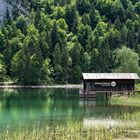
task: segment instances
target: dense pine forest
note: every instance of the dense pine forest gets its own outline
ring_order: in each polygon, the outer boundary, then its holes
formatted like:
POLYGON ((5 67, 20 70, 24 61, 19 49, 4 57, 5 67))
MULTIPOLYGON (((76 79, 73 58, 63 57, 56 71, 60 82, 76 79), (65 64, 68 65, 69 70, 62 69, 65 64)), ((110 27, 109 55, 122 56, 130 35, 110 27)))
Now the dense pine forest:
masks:
MULTIPOLYGON (((0 81, 11 80, 21 84, 33 84, 46 83, 48 84, 53 83, 57 84, 70 83, 79 83, 81 80, 81 72, 139 72, 140 40, 140 0, 15 0, 11 11, 7 7, 3 25, 0 27, 0 81)), ((12 4, 13 0, 7 0, 7 3, 12 4)))

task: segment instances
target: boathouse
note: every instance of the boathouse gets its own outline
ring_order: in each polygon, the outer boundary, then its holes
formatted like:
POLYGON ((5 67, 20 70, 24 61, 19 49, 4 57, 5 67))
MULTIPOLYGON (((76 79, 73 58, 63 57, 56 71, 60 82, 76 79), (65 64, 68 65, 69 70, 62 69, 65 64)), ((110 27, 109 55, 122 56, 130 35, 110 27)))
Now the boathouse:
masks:
POLYGON ((88 94, 92 94, 94 92, 107 92, 111 93, 112 92, 119 93, 123 93, 125 92, 130 93, 134 93, 135 91, 135 81, 139 79, 139 77, 137 73, 83 73, 83 93, 84 95, 88 94))

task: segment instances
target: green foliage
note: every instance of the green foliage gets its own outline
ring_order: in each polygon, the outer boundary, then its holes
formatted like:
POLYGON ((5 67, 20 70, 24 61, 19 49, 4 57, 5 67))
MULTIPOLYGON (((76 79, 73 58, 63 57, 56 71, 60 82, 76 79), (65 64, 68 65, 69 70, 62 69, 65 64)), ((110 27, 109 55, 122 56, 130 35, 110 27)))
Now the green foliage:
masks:
POLYGON ((82 14, 89 12, 90 4, 88 0, 76 0, 76 3, 77 9, 80 15, 84 15, 82 14))
POLYGON ((54 78, 56 82, 56 83, 60 84, 61 82, 59 81, 62 81, 62 72, 63 70, 61 65, 62 57, 60 49, 61 51, 60 46, 59 44, 56 44, 53 55, 53 59, 54 73, 55 73, 54 78))
POLYGON ((81 47, 77 39, 76 40, 76 41, 71 51, 72 65, 73 70, 72 68, 71 81, 74 83, 79 83, 80 81, 81 74, 80 59, 80 51, 81 51, 80 47, 81 47))
POLYGON ((115 69, 127 71, 122 65, 127 65, 135 63, 135 69, 130 68, 130 72, 138 72, 139 66, 138 61, 140 62, 139 58, 140 54, 140 2, 137 0, 85 0, 52 0, 48 1, 44 0, 26 0, 21 3, 24 11, 23 13, 19 10, 17 5, 15 5, 11 15, 7 7, 4 23, 0 30, 0 52, 2 56, 0 60, 0 66, 2 75, 6 75, 18 82, 23 84, 27 84, 50 83, 54 82, 58 84, 65 83, 77 83, 81 82, 81 72, 110 72, 115 69), (125 59, 116 53, 113 58, 113 52, 117 49, 120 54, 121 46, 126 46, 131 49, 123 48, 121 49, 128 51, 129 56, 125 59), (137 57, 131 60, 131 55, 137 57), (129 53, 133 51, 132 50, 138 54, 129 53), (115 56, 118 61, 114 61, 115 56))
POLYGON ((41 81, 39 82, 44 81, 46 83, 47 83, 51 84, 53 80, 52 80, 51 76, 54 71, 52 67, 50 65, 50 59, 45 59, 42 66, 41 65, 41 69, 42 69, 40 73, 41 73, 41 78, 39 77, 41 81))
POLYGON ((137 2, 134 7, 135 7, 135 11, 138 12, 136 13, 140 15, 140 2, 137 2))
POLYGON ((98 60, 99 54, 99 53, 98 49, 93 49, 91 53, 91 72, 99 72, 99 67, 100 69, 99 62, 99 58, 98 60))
POLYGON ((116 62, 118 63, 118 68, 114 71, 119 72, 123 72, 132 73, 130 72, 140 73, 139 63, 139 59, 138 54, 134 52, 134 51, 130 49, 125 46, 124 46, 120 49, 118 49, 115 51, 116 55, 115 54, 116 58, 116 62))
POLYGON ((5 80, 6 76, 6 70, 5 66, 3 62, 3 57, 0 53, 0 82, 3 82, 5 80))
POLYGON ((56 22, 56 20, 53 25, 53 27, 51 31, 51 38, 52 48, 51 50, 53 53, 55 45, 59 42, 58 28, 56 22))
POLYGON ((83 65, 82 63, 83 67, 82 72, 90 72, 91 60, 91 59, 90 55, 86 52, 84 52, 84 56, 83 65))
POLYGON ((63 77, 62 82, 63 83, 68 83, 69 73, 70 60, 69 56, 70 58, 67 45, 65 43, 65 45, 62 50, 62 61, 61 65, 63 69, 62 74, 62 79, 63 77))

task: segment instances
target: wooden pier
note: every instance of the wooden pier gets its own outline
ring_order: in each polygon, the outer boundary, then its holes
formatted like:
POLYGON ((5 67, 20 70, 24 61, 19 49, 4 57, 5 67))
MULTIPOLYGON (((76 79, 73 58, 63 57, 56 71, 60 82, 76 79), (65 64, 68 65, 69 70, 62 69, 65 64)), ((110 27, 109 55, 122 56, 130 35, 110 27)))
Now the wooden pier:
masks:
POLYGON ((79 96, 80 98, 84 98, 84 94, 85 96, 85 98, 96 98, 96 93, 92 91, 85 92, 85 95, 83 89, 80 89, 79 92, 79 96))

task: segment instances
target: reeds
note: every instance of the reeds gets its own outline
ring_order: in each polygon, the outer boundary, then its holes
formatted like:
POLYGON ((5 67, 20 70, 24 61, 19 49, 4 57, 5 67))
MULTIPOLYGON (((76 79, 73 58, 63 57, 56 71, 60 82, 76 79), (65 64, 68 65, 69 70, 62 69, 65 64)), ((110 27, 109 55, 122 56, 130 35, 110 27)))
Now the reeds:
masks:
POLYGON ((47 126, 43 128, 35 127, 32 130, 28 129, 22 129, 14 131, 8 132, 10 131, 6 130, 1 134, 0 139, 3 140, 111 140, 119 138, 124 138, 128 137, 132 139, 133 137, 137 138, 140 136, 137 134, 130 133, 132 129, 127 132, 128 129, 124 127, 125 128, 114 128, 100 127, 96 126, 91 128, 85 128, 82 123, 78 122, 69 122, 69 123, 61 125, 53 126, 47 126))
POLYGON ((111 105, 116 105, 129 106, 136 107, 140 107, 140 94, 134 94, 136 95, 131 95, 131 97, 124 96, 116 97, 112 97, 110 101, 111 103, 111 105))

